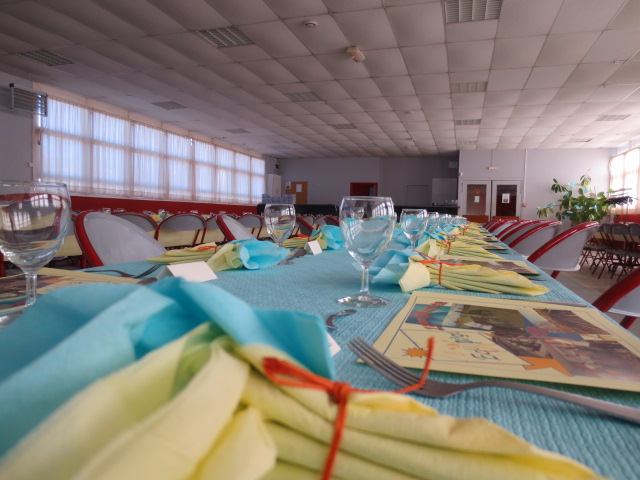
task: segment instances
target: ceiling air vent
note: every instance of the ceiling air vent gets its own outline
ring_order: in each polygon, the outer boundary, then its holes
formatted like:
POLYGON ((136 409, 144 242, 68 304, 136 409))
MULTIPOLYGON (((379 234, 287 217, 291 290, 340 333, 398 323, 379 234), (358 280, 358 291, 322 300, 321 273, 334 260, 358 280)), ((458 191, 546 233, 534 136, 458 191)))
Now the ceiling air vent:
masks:
POLYGON ((569 140, 569 143, 586 143, 592 141, 590 140, 594 140, 591 138, 573 138, 569 140))
POLYGON ((181 109, 188 108, 178 103, 171 101, 167 101, 165 102, 160 102, 152 103, 152 104, 167 110, 181 109))
POLYGON ((619 121, 624 120, 630 117, 632 115, 602 115, 597 118, 597 121, 619 121))
POLYGON ((47 116, 47 94, 35 92, 14 87, 14 84, 10 84, 10 108, 13 109, 25 111, 43 116, 47 116))
POLYGON ((458 141, 456 142, 458 146, 474 146, 476 145, 476 141, 458 141))
POLYGON ((467 93, 486 92, 487 86, 487 82, 472 82, 468 83, 455 83, 451 84, 451 93, 467 93))
POLYGON ((454 120, 454 125, 458 126, 467 125, 480 125, 481 121, 481 119, 467 119, 463 120, 454 120))
POLYGON ((194 33, 215 46, 215 47, 220 48, 238 46, 251 45, 255 43, 248 37, 235 27, 224 27, 222 28, 195 31, 194 33))
POLYGON ((44 64, 48 66, 58 66, 63 65, 74 64, 75 62, 69 59, 46 50, 38 50, 29 52, 19 53, 18 55, 44 64))
POLYGON ((334 124, 336 125, 332 125, 335 129, 340 130, 352 129, 356 129, 356 126, 352 124, 334 124))
POLYGON ((446 23, 456 23, 472 21, 490 20, 499 19, 500 15, 502 0, 444 0, 445 19, 446 23))
POLYGON ((322 101, 315 93, 311 92, 299 92, 297 93, 289 93, 285 94, 289 99, 296 102, 322 101))
POLYGON ((233 134, 247 134, 251 132, 241 128, 236 128, 238 129, 227 129, 226 131, 233 134))

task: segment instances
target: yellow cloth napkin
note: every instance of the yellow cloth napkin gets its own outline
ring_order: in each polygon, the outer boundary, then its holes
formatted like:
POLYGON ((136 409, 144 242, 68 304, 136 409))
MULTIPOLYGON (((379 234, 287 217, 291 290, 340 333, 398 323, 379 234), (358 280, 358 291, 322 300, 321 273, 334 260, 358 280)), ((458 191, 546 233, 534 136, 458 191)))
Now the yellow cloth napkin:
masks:
POLYGON ((441 254, 445 254, 468 257, 469 256, 491 258, 501 258, 501 257, 488 251, 477 245, 470 245, 455 241, 453 242, 446 242, 434 239, 430 239, 425 242, 417 246, 416 250, 432 258, 436 258, 441 254))
POLYGON ((240 244, 236 243, 227 243, 219 248, 206 262, 213 271, 217 271, 241 268, 243 264, 238 251, 240 244))
MULTIPOLYGON (((333 432, 333 422, 338 408, 326 392, 304 388, 280 387, 259 373, 264 356, 283 357, 282 352, 257 344, 236 348, 227 337, 218 337, 206 323, 185 336, 150 353, 137 362, 81 391, 27 436, 0 461, 0 479, 115 479, 194 480, 198 479, 255 480, 266 478, 318 478, 333 432)), ((582 480, 602 478, 584 466, 565 457, 538 449, 489 421, 480 418, 458 419, 443 415, 409 397, 397 393, 354 393, 350 396, 344 433, 334 472, 336 479, 454 479, 582 480)))
POLYGON ((287 248, 304 248, 304 246, 308 243, 309 239, 309 237, 291 237, 284 241, 282 245, 287 248))
POLYGON ((168 264, 193 262, 198 261, 206 261, 214 255, 219 247, 215 242, 212 242, 199 245, 195 247, 190 247, 179 249, 168 250, 167 252, 160 256, 148 258, 149 261, 156 263, 168 264))

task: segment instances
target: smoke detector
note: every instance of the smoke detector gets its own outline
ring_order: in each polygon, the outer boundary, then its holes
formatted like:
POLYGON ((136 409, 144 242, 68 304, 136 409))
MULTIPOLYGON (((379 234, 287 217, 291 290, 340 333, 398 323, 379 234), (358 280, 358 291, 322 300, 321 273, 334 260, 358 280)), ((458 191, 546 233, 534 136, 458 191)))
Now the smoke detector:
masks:
POLYGON ((347 52, 355 62, 360 63, 364 61, 365 60, 365 56, 358 46, 352 46, 346 49, 347 52))
POLYGON ((318 22, 314 20, 309 19, 302 22, 303 25, 308 28, 315 28, 318 26, 318 22))

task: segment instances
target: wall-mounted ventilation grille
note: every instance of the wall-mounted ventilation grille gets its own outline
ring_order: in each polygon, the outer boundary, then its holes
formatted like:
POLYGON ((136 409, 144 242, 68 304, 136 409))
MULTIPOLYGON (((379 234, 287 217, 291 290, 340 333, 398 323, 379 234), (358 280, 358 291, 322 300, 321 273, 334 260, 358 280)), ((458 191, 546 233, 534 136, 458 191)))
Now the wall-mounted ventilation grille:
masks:
POLYGON ((458 126, 469 125, 480 125, 481 121, 481 119, 466 119, 462 120, 454 120, 454 125, 458 126))
POLYGON ((237 46, 250 45, 255 43, 248 37, 235 27, 224 27, 222 28, 196 31, 194 33, 204 39, 218 48, 237 46))
POLYGON ((171 101, 168 101, 164 102, 160 102, 152 103, 152 104, 167 110, 182 109, 186 108, 186 107, 178 103, 171 101))
POLYGON ((315 93, 311 92, 299 92, 297 93, 291 93, 285 94, 289 99, 295 102, 321 101, 321 100, 315 93))
POLYGON ((39 50, 37 51, 32 51, 28 52, 20 53, 18 55, 44 64, 48 66, 58 66, 63 65, 74 64, 75 62, 69 59, 54 53, 50 52, 46 50, 39 50))
POLYGON ((502 0, 445 0, 445 17, 446 23, 455 23, 471 21, 491 20, 500 18, 502 0))
POLYGON ((47 94, 35 92, 14 87, 14 84, 10 84, 10 108, 13 109, 25 111, 43 116, 47 116, 47 94))
POLYGON ((630 117, 632 115, 602 115, 597 118, 597 121, 619 121, 624 120, 630 117))
POLYGON ((356 126, 352 124, 335 124, 337 125, 332 125, 335 129, 340 130, 352 129, 356 129, 356 126))
POLYGON ((467 93, 486 92, 487 86, 487 82, 472 82, 468 83, 451 83, 451 93, 467 93))

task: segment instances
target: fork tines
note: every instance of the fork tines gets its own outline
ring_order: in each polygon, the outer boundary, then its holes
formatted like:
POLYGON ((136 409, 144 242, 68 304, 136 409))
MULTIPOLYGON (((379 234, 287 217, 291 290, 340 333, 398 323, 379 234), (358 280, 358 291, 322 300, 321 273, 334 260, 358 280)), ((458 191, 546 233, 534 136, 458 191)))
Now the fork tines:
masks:
POLYGON ((364 361, 382 375, 398 385, 404 387, 416 384, 420 380, 420 376, 412 373, 376 350, 373 346, 369 344, 359 337, 355 337, 347 346, 364 361))

